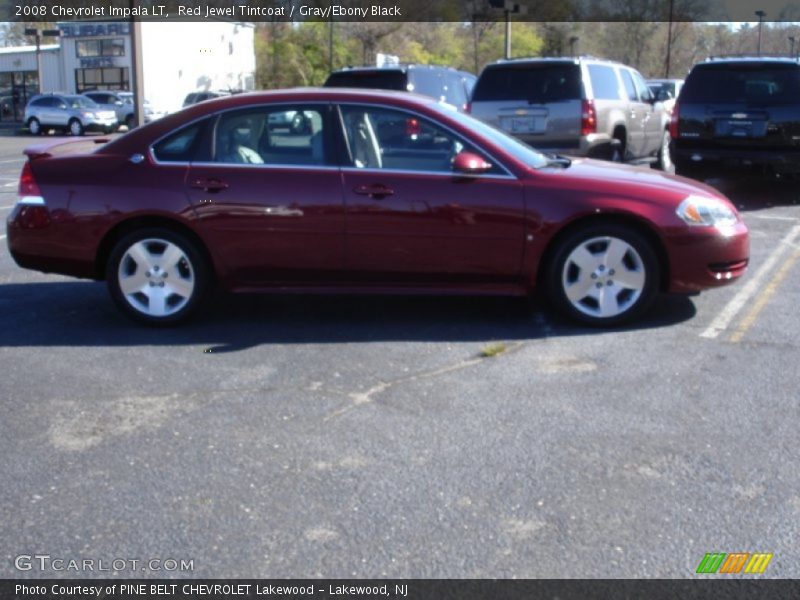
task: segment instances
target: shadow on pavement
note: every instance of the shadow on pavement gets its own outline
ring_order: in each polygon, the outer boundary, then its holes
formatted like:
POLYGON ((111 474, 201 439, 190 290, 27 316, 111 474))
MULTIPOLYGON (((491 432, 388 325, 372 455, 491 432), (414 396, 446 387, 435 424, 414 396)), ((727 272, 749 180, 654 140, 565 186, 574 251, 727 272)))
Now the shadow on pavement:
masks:
MULTIPOLYGON (((387 341, 476 341, 513 340, 606 333, 617 331, 578 327, 557 317, 538 300, 531 303, 521 299, 503 298, 361 296, 248 296, 221 295, 195 319, 183 326, 155 329, 134 324, 122 315, 111 302, 102 283, 68 282, 9 284, 0 286, 0 347, 95 346, 136 346, 209 345, 209 352, 229 352, 247 349, 263 344, 314 344, 387 341)), ((695 314, 695 306, 689 298, 677 296, 660 296, 648 316, 626 330, 647 329, 669 326, 691 319, 695 314)))
POLYGON ((800 204, 800 182, 795 179, 778 179, 773 176, 753 174, 747 177, 740 177, 710 178, 704 181, 726 195, 740 211, 755 211, 782 206, 795 206, 800 204))

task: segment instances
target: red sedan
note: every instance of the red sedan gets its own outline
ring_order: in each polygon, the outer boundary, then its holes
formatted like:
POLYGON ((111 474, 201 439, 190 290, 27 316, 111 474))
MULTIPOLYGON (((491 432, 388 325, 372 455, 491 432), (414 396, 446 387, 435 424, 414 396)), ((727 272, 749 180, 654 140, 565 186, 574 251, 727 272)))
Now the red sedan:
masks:
POLYGON ((245 94, 202 103, 137 129, 104 145, 69 142, 29 148, 19 187, 20 198, 7 223, 9 250, 20 267, 106 281, 113 299, 125 314, 147 324, 169 324, 188 318, 215 285, 233 292, 338 292, 526 295, 541 287, 559 310, 586 324, 614 325, 642 315, 658 292, 691 293, 732 282, 745 272, 749 256, 748 232, 732 204, 716 190, 694 181, 653 171, 581 159, 548 156, 475 119, 420 95, 359 90, 307 89, 245 94))

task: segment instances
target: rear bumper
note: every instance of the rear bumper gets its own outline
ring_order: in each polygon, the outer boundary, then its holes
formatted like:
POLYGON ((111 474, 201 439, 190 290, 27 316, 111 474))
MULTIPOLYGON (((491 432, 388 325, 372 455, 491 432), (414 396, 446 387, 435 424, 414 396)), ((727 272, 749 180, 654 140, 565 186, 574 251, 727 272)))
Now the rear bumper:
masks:
POLYGON ((670 152, 673 162, 686 164, 699 167, 707 166, 720 168, 727 167, 768 166, 778 171, 791 172, 800 172, 800 149, 789 151, 784 149, 770 150, 756 150, 745 148, 728 149, 724 148, 691 148, 681 147, 673 141, 670 147, 670 152))
POLYGON ((37 206, 23 206, 17 205, 9 216, 6 223, 7 243, 10 255, 17 265, 23 268, 49 273, 57 273, 74 277, 95 279, 94 262, 88 257, 79 256, 67 250, 69 246, 65 242, 66 233, 60 230, 59 225, 53 221, 52 216, 46 208, 37 206))
POLYGON ((541 151, 554 154, 577 156, 604 159, 610 158, 612 154, 612 137, 606 134, 597 133, 578 137, 573 140, 544 140, 536 136, 516 136, 522 141, 541 151))
POLYGON ((670 266, 670 285, 668 291, 676 293, 694 293, 710 288, 723 286, 735 281, 745 273, 749 260, 749 234, 746 226, 741 221, 729 232, 722 233, 713 228, 691 229, 669 237, 668 242, 670 266))

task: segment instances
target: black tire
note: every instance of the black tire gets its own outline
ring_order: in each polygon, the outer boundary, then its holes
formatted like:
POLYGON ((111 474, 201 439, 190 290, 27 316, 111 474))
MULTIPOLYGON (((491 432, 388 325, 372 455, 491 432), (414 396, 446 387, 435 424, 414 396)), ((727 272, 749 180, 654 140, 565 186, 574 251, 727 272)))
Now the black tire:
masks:
POLYGON ((672 162, 669 148, 671 140, 671 137, 668 130, 665 130, 662 135, 662 142, 657 155, 657 161, 651 165, 651 166, 667 173, 675 173, 675 166, 672 162))
POLYGON ((626 156, 626 136, 624 130, 616 130, 609 148, 610 155, 608 160, 612 162, 619 163, 625 162, 626 156))
POLYGON ((130 131, 135 127, 134 122, 134 116, 132 115, 128 115, 125 120, 125 124, 128 130, 129 131, 130 131))
POLYGON ((555 308, 571 319, 590 326, 603 327, 617 326, 631 321, 643 315, 651 305, 658 291, 660 276, 659 262, 651 242, 633 228, 621 224, 600 222, 577 229, 559 241, 546 268, 545 284, 547 296, 555 308), (596 262, 584 269, 576 265, 573 253, 582 247, 596 262), (604 253, 623 248, 620 262, 604 260, 604 253), (619 309, 615 314, 604 315, 601 300, 608 306, 612 305, 619 309), (642 280, 638 288, 627 287, 633 280, 642 280), (585 295, 580 290, 581 286, 587 286, 585 295), (573 296, 573 301, 568 296, 568 286, 573 296), (600 299, 593 299, 593 295, 600 295, 600 299), (625 269, 618 274, 615 269, 625 269))
POLYGON ((31 135, 37 136, 42 133, 42 128, 39 120, 33 117, 28 120, 27 126, 31 135))
POLYGON ((68 126, 68 130, 71 135, 78 136, 82 136, 84 133, 84 127, 79 119, 74 118, 69 121, 68 126))
POLYGON ((137 322, 152 326, 169 326, 185 321, 198 310, 208 295, 210 271, 204 255, 195 243, 182 234, 163 228, 154 227, 134 231, 120 238, 113 248, 106 266, 106 280, 109 292, 114 302, 125 315, 137 322), (145 247, 152 253, 149 257, 157 259, 166 255, 171 245, 183 254, 174 266, 164 263, 164 267, 144 267, 132 259, 128 253, 135 245, 139 248, 145 247), (150 297, 160 285, 166 315, 151 314, 157 310, 150 307, 150 297), (125 294, 120 281, 128 278, 144 281, 142 292, 125 294), (167 284, 177 279, 185 287, 191 286, 191 293, 185 296, 173 292, 167 284), (159 270, 163 279, 159 278, 155 270, 159 270), (141 268, 153 269, 142 273, 141 268))

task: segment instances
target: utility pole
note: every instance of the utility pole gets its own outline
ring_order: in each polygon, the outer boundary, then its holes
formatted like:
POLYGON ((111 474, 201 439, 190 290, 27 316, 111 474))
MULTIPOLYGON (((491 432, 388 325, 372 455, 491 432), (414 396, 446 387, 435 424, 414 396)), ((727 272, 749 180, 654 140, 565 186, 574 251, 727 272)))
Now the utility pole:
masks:
MULTIPOLYGON (((141 38, 141 23, 131 16, 130 25, 130 34, 132 61, 132 66, 131 81, 134 103, 134 111, 133 115, 134 127, 140 126, 143 122, 144 118, 143 108, 144 106, 144 85, 143 78, 141 38)), ((133 0, 129 3, 133 9, 133 0)))
POLYGON ((755 15, 759 17, 758 28, 758 34, 757 53, 760 57, 761 53, 761 47, 762 33, 763 19, 766 15, 766 12, 762 10, 756 10, 755 15))
POLYGON ((45 30, 41 31, 36 28, 26 28, 23 33, 28 36, 34 37, 36 50, 35 52, 37 67, 38 91, 43 93, 43 73, 41 61, 41 39, 43 36, 50 37, 57 37, 61 35, 60 30, 45 30))
POLYGON ((669 7, 668 32, 667 45, 667 49, 665 63, 665 78, 669 78, 670 74, 671 60, 672 32, 673 22, 673 18, 674 0, 670 0, 669 7))
POLYGON ((795 43, 795 37, 793 36, 789 36, 788 39, 790 42, 790 50, 789 57, 794 60, 795 55, 794 51, 795 43))
POLYGON ((329 73, 333 73, 333 64, 334 58, 333 51, 334 29, 334 22, 332 16, 329 25, 329 73))
POLYGON ((573 57, 577 56, 576 50, 577 42, 579 41, 579 37, 577 36, 571 36, 569 39, 570 49, 570 53, 573 57))

